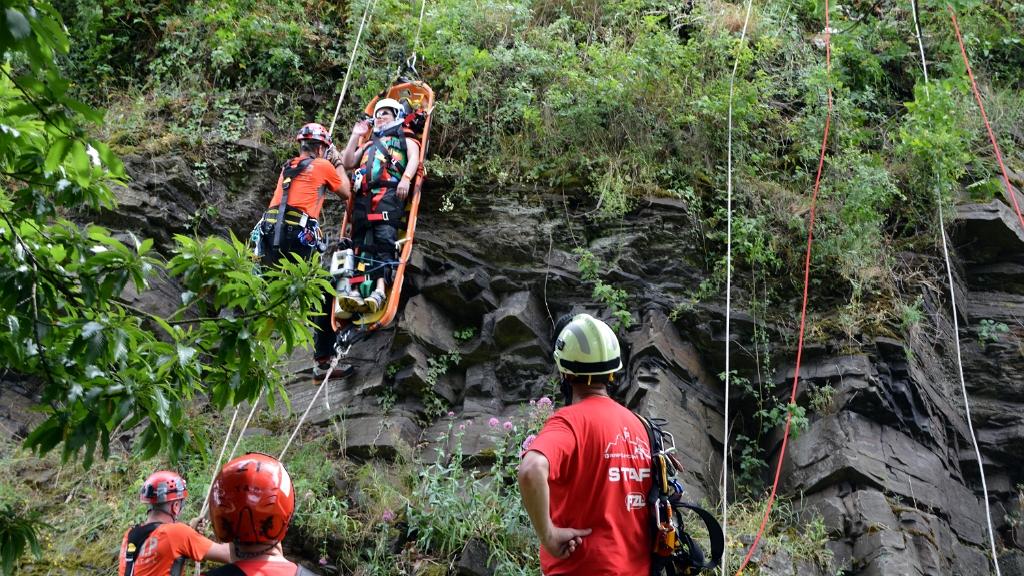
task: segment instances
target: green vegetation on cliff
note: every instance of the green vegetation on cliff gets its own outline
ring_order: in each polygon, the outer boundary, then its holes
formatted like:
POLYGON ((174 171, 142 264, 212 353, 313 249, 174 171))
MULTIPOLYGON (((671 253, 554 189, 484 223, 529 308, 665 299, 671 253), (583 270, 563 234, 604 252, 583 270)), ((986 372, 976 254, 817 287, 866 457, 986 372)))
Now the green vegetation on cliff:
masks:
MULTIPOLYGON (((893 253, 936 242, 935 197, 945 203, 999 197, 1001 189, 943 2, 920 2, 932 83, 924 86, 908 5, 856 1, 832 9, 833 69, 824 68, 823 0, 756 3, 748 43, 738 44, 743 6, 725 2, 516 0, 492 2, 445 0, 428 4, 418 51, 420 72, 440 95, 429 169, 444 182, 448 207, 465 202, 468 187, 487 187, 502 195, 536 187, 561 190, 610 221, 652 195, 683 200, 706 252, 688 256, 708 272, 702 289, 675 295, 682 305, 718 294, 724 277, 726 120, 732 62, 739 58, 734 105, 735 184, 734 259, 748 308, 765 314, 793 296, 806 235, 806 215, 824 120, 826 88, 834 90, 835 108, 816 231, 814 297, 846 306, 835 322, 818 322, 817 333, 897 330, 901 319, 893 253)), ((6 369, 41 385, 45 419, 27 438, 26 447, 89 467, 98 453, 104 460, 84 487, 94 522, 67 530, 44 525, 64 512, 23 495, 24 454, 5 447, 10 473, 0 488, 3 533, 31 548, 35 533, 48 553, 56 551, 53 534, 98 546, 90 555, 61 552, 60 569, 104 572, 108 545, 132 515, 126 496, 108 489, 138 481, 143 464, 110 448, 118 431, 146 422, 139 457, 163 456, 193 466, 200 485, 209 461, 209 433, 189 404, 206 396, 217 410, 280 389, 279 360, 307 340, 305 323, 320 288, 309 265, 296 263, 279 275, 256 276, 240 242, 179 237, 157 253, 149 240, 116 237, 100 227, 79 228, 70 218, 113 205, 112 189, 126 180, 117 154, 181 152, 208 178, 248 160, 237 140, 282 144, 304 120, 329 122, 364 5, 295 0, 200 2, 53 0, 9 2, 0 31, 5 57, 0 85, 0 238, 0 295, 5 311, 0 346, 6 369), (129 288, 142 292, 154 273, 168 274, 186 286, 189 297, 163 318, 137 310, 120 297, 129 288), (110 110, 105 119, 89 105, 110 110)), ((430 502, 430 497, 473 487, 497 536, 486 542, 508 571, 528 570, 531 546, 507 479, 508 447, 485 479, 463 472, 461 456, 429 464, 408 457, 405 469, 386 473, 415 477, 374 495, 356 511, 328 492, 329 468, 299 465, 318 504, 299 521, 303 535, 348 549, 399 539, 398 528, 372 511, 380 505, 405 518, 408 562, 449 560, 480 526, 460 502, 430 502), (444 523, 422 512, 431 508, 452 514, 444 523)), ((1024 171, 1024 2, 960 0, 955 3, 999 140, 1011 169, 1024 171)), ((419 6, 396 0, 378 0, 359 52, 337 132, 346 133, 356 113, 412 51, 419 6)), ((595 293, 627 324, 623 293, 594 272, 595 293)), ((742 463, 753 495, 763 462, 753 439, 742 463)), ((369 466, 341 474, 379 492, 379 470, 369 466)), ((332 446, 311 443, 309 461, 321 465, 332 446)), ((375 548, 360 558, 370 565, 394 551, 375 548)), ((19 549, 3 547, 2 566, 8 572, 19 549)), ((764 406, 759 433, 779 414, 764 406)))

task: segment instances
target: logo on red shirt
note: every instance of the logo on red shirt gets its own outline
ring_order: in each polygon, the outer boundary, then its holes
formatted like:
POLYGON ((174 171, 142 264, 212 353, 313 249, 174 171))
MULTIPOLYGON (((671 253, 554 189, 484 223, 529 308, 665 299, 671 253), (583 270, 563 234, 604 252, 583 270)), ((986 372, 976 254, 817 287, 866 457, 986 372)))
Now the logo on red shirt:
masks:
POLYGON ((632 492, 626 495, 626 510, 629 511, 644 509, 646 505, 645 497, 642 493, 632 492))

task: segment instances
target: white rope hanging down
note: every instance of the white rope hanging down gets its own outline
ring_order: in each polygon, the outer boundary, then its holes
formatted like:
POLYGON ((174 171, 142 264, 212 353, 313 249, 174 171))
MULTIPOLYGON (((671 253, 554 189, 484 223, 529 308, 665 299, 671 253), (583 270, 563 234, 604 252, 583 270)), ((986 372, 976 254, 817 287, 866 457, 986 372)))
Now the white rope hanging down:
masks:
POLYGON ((723 537, 726 542, 723 553, 721 567, 721 574, 728 574, 728 469, 729 435, 730 426, 729 419, 730 404, 729 400, 731 375, 730 354, 731 326, 732 246, 732 146, 734 86, 740 56, 739 52, 744 45, 752 8, 752 0, 747 0, 745 19, 730 80, 728 116, 727 157, 727 247, 726 262, 727 274, 726 297, 724 409, 723 452, 721 496, 722 500, 722 523, 723 537))
POLYGON ((372 8, 376 0, 368 0, 364 11, 359 29, 350 55, 350 59, 348 65, 340 94, 328 132, 333 135, 334 130, 341 106, 347 91, 348 84, 354 60, 360 41, 363 30, 368 21, 372 16, 372 8))
MULTIPOLYGON (((951 306, 954 331, 953 336, 955 346, 957 370, 964 403, 966 419, 978 465, 982 485, 985 511, 992 558, 996 576, 1001 576, 996 547, 986 479, 982 458, 971 418, 970 407, 963 369, 959 336, 958 311, 944 224, 943 200, 940 189, 937 184, 935 189, 943 253, 947 276, 951 306)), ((930 100, 929 81, 921 31, 918 19, 918 8, 915 0, 910 0, 925 83, 926 98, 930 100)))
POLYGON ((236 406, 234 410, 233 415, 216 463, 210 476, 210 480, 203 502, 199 517, 204 516, 208 509, 208 502, 210 494, 212 490, 213 480, 218 472, 222 463, 226 448, 234 428, 240 406, 236 406))
MULTIPOLYGON (((240 406, 236 406, 231 420, 215 465, 211 475, 209 483, 198 518, 204 518, 208 509, 208 503, 214 479, 219 470, 229 440, 236 421, 240 406)), ((195 575, 199 576, 201 572, 201 561, 195 560, 195 575)))
POLYGON ((422 28, 425 10, 426 0, 422 0, 420 13, 419 20, 413 44, 412 59, 415 64, 418 49, 419 45, 420 35, 422 28))
POLYGON ((285 454, 301 428, 310 411, 320 394, 325 388, 340 359, 345 354, 336 354, 333 359, 329 368, 316 392, 305 410, 283 449, 279 455, 278 460, 283 462, 285 454))

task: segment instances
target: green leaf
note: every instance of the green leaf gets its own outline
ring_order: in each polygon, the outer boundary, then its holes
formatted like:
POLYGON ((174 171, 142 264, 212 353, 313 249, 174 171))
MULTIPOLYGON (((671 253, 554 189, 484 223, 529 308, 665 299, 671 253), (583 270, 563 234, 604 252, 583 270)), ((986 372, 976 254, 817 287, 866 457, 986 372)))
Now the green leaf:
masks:
POLYGON ((87 121, 98 124, 103 122, 105 114, 100 110, 94 108, 82 102, 66 96, 62 101, 67 106, 84 117, 87 121))
POLYGON ((69 149, 72 143, 72 139, 65 137, 57 137, 51 144, 44 163, 44 167, 47 172, 55 172, 66 156, 69 149))
POLYGON ((187 367, 191 362, 197 352, 195 348, 179 345, 177 348, 178 362, 183 367, 187 367))
POLYGON ((62 245, 54 245, 50 250, 51 256, 55 263, 59 264, 63 262, 67 255, 66 250, 62 245))
POLYGON ((102 331, 104 327, 103 325, 99 323, 94 321, 90 321, 83 326, 82 331, 82 337, 86 339, 90 338, 94 335, 102 331))

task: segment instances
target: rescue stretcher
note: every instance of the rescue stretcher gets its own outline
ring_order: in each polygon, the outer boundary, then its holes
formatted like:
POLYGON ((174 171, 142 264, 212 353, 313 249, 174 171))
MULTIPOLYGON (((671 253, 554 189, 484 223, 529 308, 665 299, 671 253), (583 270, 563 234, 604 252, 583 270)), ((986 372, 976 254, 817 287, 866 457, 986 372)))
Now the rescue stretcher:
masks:
MULTIPOLYGON (((434 100, 434 93, 430 86, 422 81, 399 78, 395 83, 372 99, 365 108, 366 116, 371 116, 377 101, 383 98, 390 98, 406 104, 413 111, 408 114, 420 112, 425 116, 422 131, 415 134, 419 143, 419 166, 406 202, 402 224, 398 229, 398 260, 394 267, 385 305, 377 312, 357 312, 347 319, 338 305, 337 291, 344 287, 345 281, 354 287, 363 282, 366 263, 355 263, 355 273, 350 276, 342 274, 348 250, 336 250, 331 258, 331 271, 336 283, 336 292, 331 304, 331 321, 340 343, 352 342, 366 333, 390 325, 397 313, 404 280, 404 273, 413 248, 422 188, 426 175, 424 160, 427 152, 434 100)), ((355 193, 348 200, 339 233, 340 238, 352 239, 352 218, 355 193)), ((370 132, 360 140, 359 147, 367 143, 372 136, 370 132)))

